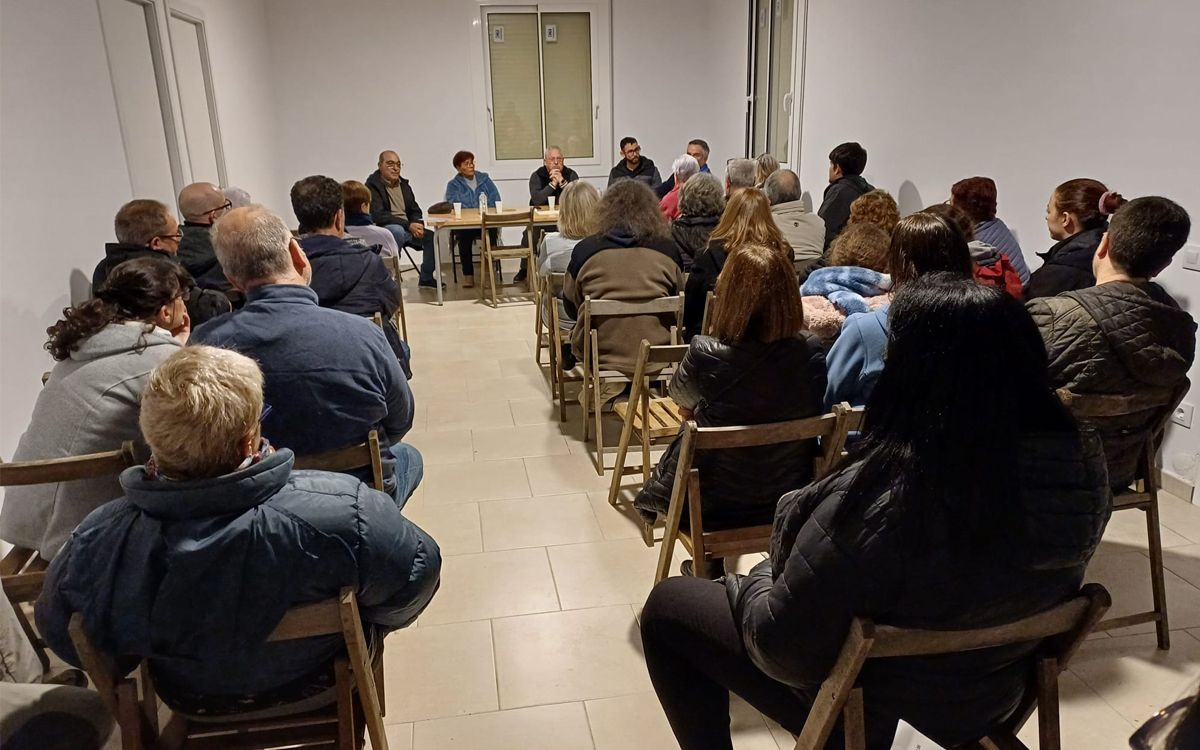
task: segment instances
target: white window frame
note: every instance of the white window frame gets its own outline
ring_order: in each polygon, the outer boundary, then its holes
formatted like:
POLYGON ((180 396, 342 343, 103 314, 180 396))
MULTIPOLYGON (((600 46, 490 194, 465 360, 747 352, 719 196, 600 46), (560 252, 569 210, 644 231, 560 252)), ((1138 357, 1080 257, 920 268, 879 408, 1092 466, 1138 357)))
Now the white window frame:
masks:
MULTIPOLYGON (((568 158, 567 165, 584 177, 602 177, 607 175, 612 165, 613 141, 611 34, 611 0, 556 0, 552 2, 489 2, 485 0, 464 0, 471 5, 472 25, 477 33, 478 42, 471 45, 470 63, 474 101, 478 103, 474 111, 476 143, 481 145, 474 148, 477 168, 487 172, 495 180, 528 179, 530 174, 543 165, 542 159, 497 160, 491 117, 492 105, 489 46, 486 18, 487 13, 536 13, 539 17, 543 13, 570 12, 589 12, 590 18, 592 67, 593 154, 591 158, 568 158)), ((543 141, 545 129, 545 121, 543 112, 543 141)))
MULTIPOLYGON (((210 54, 208 45, 206 21, 201 10, 184 3, 176 3, 167 1, 167 21, 166 25, 171 44, 171 52, 172 72, 175 84, 176 103, 179 108, 178 122, 185 131, 184 144, 188 143, 184 119, 182 115, 182 103, 179 99, 178 67, 175 61, 174 49, 175 41, 171 32, 169 20, 173 17, 197 27, 201 69, 203 74, 207 108, 209 118, 217 169, 220 185, 229 185, 218 113, 215 86, 213 79, 210 54)), ((187 170, 192 182, 195 175, 190 163, 190 157, 186 149, 182 149, 181 158, 187 160, 187 170)))
MULTIPOLYGON (((783 106, 787 108, 788 118, 785 126, 789 134, 789 159, 780 161, 782 167, 796 169, 799 165, 803 117, 802 118, 808 0, 794 0, 792 36, 792 65, 786 75, 790 85, 788 92, 784 94, 781 106, 767 100, 766 107, 783 106)), ((765 148, 765 143, 761 149, 754 142, 754 130, 758 104, 755 100, 756 90, 757 56, 759 40, 757 32, 756 0, 748 0, 748 43, 745 133, 745 149, 747 158, 753 158, 765 148)), ((768 116, 764 138, 769 144, 770 120, 768 116)), ((768 75, 768 91, 762 93, 763 98, 769 99, 770 75, 768 75)), ((773 5, 776 0, 758 0, 773 5)))

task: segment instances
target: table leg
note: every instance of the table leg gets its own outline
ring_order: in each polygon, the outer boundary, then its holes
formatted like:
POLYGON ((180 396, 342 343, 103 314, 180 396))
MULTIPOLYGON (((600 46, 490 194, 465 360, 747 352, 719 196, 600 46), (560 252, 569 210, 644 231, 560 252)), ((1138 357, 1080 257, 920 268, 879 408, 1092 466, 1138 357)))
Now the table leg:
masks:
POLYGON ((442 246, 449 236, 449 231, 444 228, 440 227, 435 230, 434 241, 435 263, 435 284, 437 295, 437 306, 443 306, 444 302, 444 295, 443 291, 441 262, 440 262, 442 246))

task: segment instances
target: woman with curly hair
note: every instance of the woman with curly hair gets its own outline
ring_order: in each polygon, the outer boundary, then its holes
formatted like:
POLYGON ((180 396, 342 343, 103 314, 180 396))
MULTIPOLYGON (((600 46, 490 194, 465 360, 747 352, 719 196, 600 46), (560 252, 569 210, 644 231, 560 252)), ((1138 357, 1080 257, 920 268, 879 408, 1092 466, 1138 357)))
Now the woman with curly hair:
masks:
POLYGON ((672 236, 679 247, 685 273, 690 271, 695 259, 707 246, 709 238, 722 217, 725 207, 724 189, 720 181, 710 174, 702 173, 691 177, 681 188, 679 206, 681 215, 671 223, 672 236))
POLYGON ((859 223, 871 223, 881 228, 890 235, 900 220, 898 205, 889 193, 880 189, 875 189, 859 197, 851 204, 848 225, 859 223))
MULTIPOLYGON (((138 425, 140 396, 151 370, 186 343, 191 329, 184 302, 192 287, 191 277, 178 265, 165 256, 138 258, 121 263, 112 270, 95 298, 63 311, 63 318, 48 329, 46 348, 57 361, 37 399, 30 425, 20 440, 13 457, 16 461, 59 458, 118 449, 124 441, 141 441, 138 425)), ((35 549, 45 560, 51 560, 76 527, 92 510, 122 494, 116 476, 106 478, 7 488, 0 514, 0 538, 15 545, 35 549)))

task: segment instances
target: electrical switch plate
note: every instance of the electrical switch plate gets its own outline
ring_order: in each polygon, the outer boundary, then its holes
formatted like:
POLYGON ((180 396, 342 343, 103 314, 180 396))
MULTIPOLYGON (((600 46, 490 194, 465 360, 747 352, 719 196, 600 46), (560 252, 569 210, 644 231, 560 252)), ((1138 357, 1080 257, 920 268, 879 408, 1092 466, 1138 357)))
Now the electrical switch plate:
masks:
POLYGON ((1171 417, 1172 422, 1186 428, 1191 428, 1194 408, 1192 403, 1182 402, 1176 408, 1171 417))
POLYGON ((1200 271, 1200 246, 1193 244, 1188 244, 1184 246, 1182 254, 1183 258, 1183 267, 1188 270, 1200 271))

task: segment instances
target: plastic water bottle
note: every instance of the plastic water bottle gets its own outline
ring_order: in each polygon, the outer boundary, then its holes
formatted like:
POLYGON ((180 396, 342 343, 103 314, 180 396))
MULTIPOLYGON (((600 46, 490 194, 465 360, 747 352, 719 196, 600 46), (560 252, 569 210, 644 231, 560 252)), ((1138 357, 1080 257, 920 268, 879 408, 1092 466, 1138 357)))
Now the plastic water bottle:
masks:
POLYGON ((488 199, 486 193, 479 193, 479 206, 481 213, 486 213, 488 208, 488 199))

